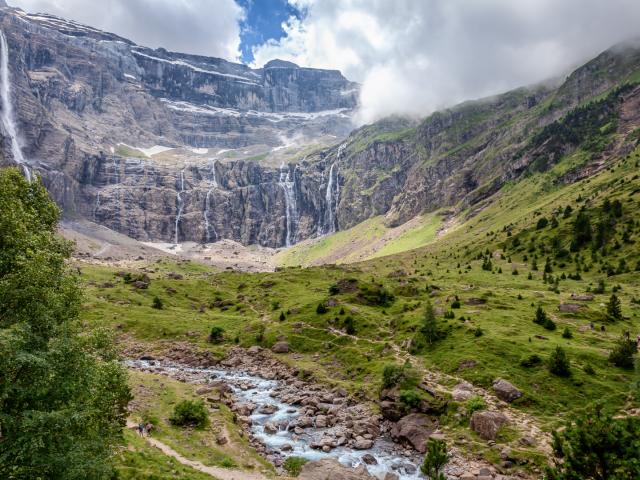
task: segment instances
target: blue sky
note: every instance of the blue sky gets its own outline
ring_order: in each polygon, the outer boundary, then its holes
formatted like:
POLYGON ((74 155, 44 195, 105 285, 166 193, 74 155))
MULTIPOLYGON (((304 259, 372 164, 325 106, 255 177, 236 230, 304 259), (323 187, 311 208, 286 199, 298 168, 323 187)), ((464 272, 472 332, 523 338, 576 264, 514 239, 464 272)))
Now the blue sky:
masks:
POLYGON ((240 44, 241 56, 243 63, 250 64, 253 60, 252 48, 257 45, 261 45, 270 39, 280 40, 285 34, 281 26, 289 17, 294 16, 300 18, 301 14, 297 9, 288 4, 287 0, 236 0, 239 5, 245 10, 246 14, 245 20, 241 24, 240 44))

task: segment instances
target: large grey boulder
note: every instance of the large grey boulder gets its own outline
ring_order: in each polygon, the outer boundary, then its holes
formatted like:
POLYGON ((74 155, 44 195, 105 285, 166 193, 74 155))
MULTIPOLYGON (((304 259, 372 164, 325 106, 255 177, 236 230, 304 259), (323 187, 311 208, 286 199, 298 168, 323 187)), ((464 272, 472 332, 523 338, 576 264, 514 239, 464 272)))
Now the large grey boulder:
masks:
POLYGON ((300 473, 297 479, 304 480, 375 480, 375 478, 368 473, 367 469, 363 466, 353 469, 340 464, 336 459, 330 458, 306 463, 302 468, 300 473))
POLYGON ((477 411, 472 414, 470 424, 470 428, 478 434, 483 440, 495 440, 500 429, 507 422, 507 418, 503 413, 492 411, 477 411))
POLYGON ((289 351, 289 346, 288 342, 284 341, 279 341, 273 345, 272 350, 275 353, 288 353, 289 351))
POLYGON ((406 416, 399 420, 393 427, 391 431, 391 435, 394 440, 401 443, 408 444, 415 448, 419 453, 426 453, 426 445, 430 435, 436 430, 437 424, 433 418, 423 414, 415 413, 406 416))
POLYGON ((519 391, 514 385, 507 381, 503 379, 496 379, 493 384, 493 388, 495 392, 497 397, 504 401, 508 402, 512 402, 522 396, 522 392, 519 391))

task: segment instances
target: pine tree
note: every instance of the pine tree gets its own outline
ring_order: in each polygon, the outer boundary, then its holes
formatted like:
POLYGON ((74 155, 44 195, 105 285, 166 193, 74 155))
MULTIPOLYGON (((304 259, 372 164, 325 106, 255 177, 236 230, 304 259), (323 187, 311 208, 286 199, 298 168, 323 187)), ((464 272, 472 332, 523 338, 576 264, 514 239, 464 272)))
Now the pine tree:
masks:
POLYGON ((431 480, 446 480, 446 476, 442 472, 443 467, 447 464, 449 457, 447 450, 446 444, 443 440, 429 439, 427 445, 427 452, 421 468, 422 473, 427 476, 431 480))
POLYGON ((552 353, 548 361, 548 368, 551 373, 558 376, 563 377, 567 377, 571 376, 570 363, 566 354, 563 348, 558 345, 552 353))
POLYGON ((640 479, 640 442, 637 441, 640 436, 640 419, 631 416, 617 417, 604 413, 601 403, 581 415, 568 421, 565 429, 556 430, 553 435, 553 447, 556 458, 563 459, 552 468, 547 468, 546 477, 550 480, 588 479, 592 480, 619 479, 640 479))
POLYGON ((614 294, 612 294, 606 307, 607 311, 607 317, 611 320, 621 320, 622 316, 621 303, 618 297, 614 294))
POLYGON ((548 318, 545 312, 542 308, 540 304, 536 310, 535 314, 534 323, 538 324, 539 325, 544 325, 548 319, 548 318))
POLYGON ((420 331, 426 342, 430 345, 436 342, 440 338, 440 334, 439 330, 436 316, 434 310, 430 301, 427 302, 423 319, 423 323, 420 331))

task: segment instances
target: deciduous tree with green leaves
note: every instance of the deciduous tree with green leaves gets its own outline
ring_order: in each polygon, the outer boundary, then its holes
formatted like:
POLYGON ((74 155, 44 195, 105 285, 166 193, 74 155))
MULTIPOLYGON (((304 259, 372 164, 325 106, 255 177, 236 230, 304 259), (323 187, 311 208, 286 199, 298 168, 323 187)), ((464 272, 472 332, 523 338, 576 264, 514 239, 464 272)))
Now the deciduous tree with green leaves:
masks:
POLYGON ((125 369, 120 365, 110 334, 101 330, 87 332, 82 330, 78 321, 82 296, 77 277, 67 265, 72 246, 56 234, 59 211, 38 179, 29 184, 14 167, 0 171, 0 478, 15 479, 110 479, 113 475, 111 460, 116 448, 122 441, 122 429, 125 423, 127 405, 130 398, 125 369))

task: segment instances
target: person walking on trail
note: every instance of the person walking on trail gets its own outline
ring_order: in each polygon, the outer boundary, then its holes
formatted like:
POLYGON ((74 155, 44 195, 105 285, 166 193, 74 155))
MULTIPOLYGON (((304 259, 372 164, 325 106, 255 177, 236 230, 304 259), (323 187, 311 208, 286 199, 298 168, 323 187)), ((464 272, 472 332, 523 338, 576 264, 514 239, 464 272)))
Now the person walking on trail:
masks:
POLYGON ((154 426, 151 422, 147 422, 149 423, 146 423, 145 427, 147 434, 147 436, 150 436, 151 434, 151 432, 154 427, 154 426))
POLYGON ((138 431, 140 435, 140 436, 144 437, 145 429, 145 424, 142 422, 141 421, 138 425, 138 431))

